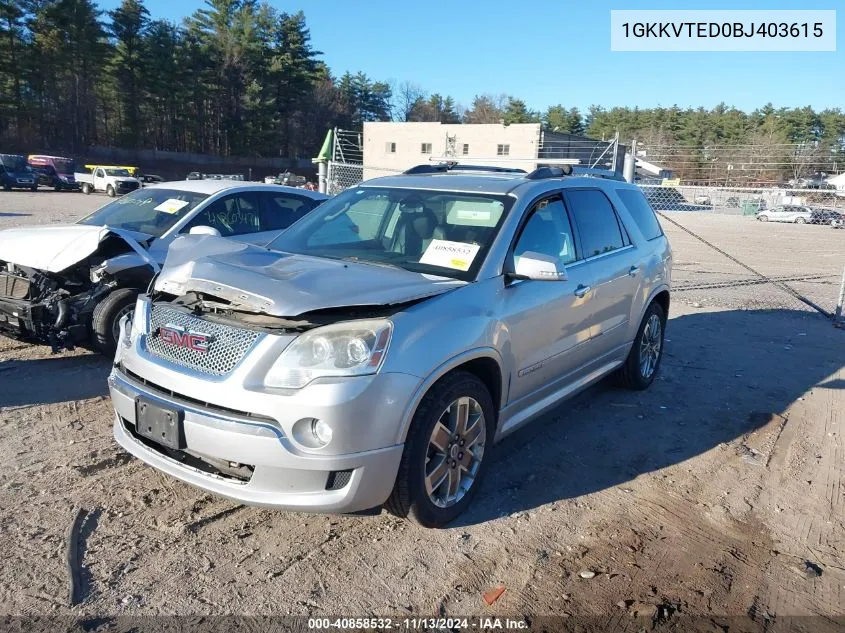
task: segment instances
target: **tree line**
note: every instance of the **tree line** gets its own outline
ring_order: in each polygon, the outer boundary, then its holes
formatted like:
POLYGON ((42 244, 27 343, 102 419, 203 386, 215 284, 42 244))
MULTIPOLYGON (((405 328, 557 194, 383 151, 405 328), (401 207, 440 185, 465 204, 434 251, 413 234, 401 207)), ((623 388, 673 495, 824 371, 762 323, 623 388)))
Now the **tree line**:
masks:
POLYGON ((177 24, 153 18, 141 0, 124 0, 117 9, 103 13, 92 0, 0 0, 0 141, 5 147, 80 152, 93 145, 232 155, 307 157, 314 154, 329 126, 360 127, 363 121, 390 119, 391 87, 360 72, 335 77, 312 45, 304 14, 279 12, 267 3, 253 0, 208 0, 205 7, 177 24))
POLYGON ((836 166, 845 147, 845 113, 838 109, 779 108, 767 105, 748 113, 721 103, 713 109, 669 107, 643 108, 589 106, 586 112, 560 103, 541 111, 531 109, 523 99, 509 95, 478 95, 466 107, 447 94, 430 93, 414 83, 377 80, 362 72, 334 75, 312 42, 304 14, 282 12, 259 0, 206 0, 206 6, 176 24, 152 17, 142 0, 125 0, 113 11, 103 12, 93 0, 0 0, 0 141, 5 149, 82 152, 91 145, 204 153, 219 155, 313 157, 329 127, 359 129, 364 121, 440 121, 444 123, 542 123, 543 129, 608 139, 618 133, 623 144, 635 138, 655 157, 691 173, 701 173, 733 158, 725 156, 725 146, 755 148, 734 159, 746 162, 763 153, 778 154, 771 164, 788 162, 790 151, 808 155, 807 166, 836 166))

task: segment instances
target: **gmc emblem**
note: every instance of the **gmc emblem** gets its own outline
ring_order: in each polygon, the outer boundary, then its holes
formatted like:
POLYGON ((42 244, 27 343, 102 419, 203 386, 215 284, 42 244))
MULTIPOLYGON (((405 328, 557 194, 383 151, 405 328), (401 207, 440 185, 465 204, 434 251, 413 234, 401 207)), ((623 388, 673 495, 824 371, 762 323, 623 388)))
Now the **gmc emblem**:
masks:
POLYGON ((165 343, 202 353, 206 353, 212 341, 214 340, 212 336, 202 333, 189 331, 180 326, 172 324, 158 327, 158 337, 165 343))

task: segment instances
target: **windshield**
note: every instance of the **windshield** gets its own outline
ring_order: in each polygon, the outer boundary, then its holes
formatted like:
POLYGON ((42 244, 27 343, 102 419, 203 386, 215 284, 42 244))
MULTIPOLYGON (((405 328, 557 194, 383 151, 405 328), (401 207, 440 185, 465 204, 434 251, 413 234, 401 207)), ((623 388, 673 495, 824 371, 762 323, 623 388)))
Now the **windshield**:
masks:
POLYGON ((76 168, 73 160, 58 159, 54 159, 53 163, 57 172, 63 174, 69 174, 74 172, 76 168))
POLYGON ((0 156, 0 160, 7 171, 14 172, 31 171, 31 169, 27 162, 25 156, 4 154, 5 155, 0 156))
POLYGON ((268 248, 292 253, 400 267, 408 270, 467 280, 474 278, 513 202, 511 197, 505 196, 421 190, 359 187, 348 190, 325 202, 269 244, 268 248))
POLYGON ((129 171, 125 169, 105 169, 107 176, 130 177, 129 171))
POLYGON ((209 196, 205 194, 162 188, 145 188, 137 190, 117 199, 80 220, 80 224, 106 226, 149 234, 155 237, 159 237, 209 196))

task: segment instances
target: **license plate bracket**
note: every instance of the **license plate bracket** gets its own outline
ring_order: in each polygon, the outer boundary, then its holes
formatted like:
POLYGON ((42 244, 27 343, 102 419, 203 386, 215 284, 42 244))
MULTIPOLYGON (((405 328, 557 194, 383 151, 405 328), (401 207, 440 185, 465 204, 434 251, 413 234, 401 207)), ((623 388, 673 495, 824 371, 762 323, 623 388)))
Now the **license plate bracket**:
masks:
POLYGON ((165 407, 139 396, 135 401, 136 417, 136 430, 139 435, 168 448, 176 450, 184 449, 186 445, 184 436, 183 411, 173 408, 165 407))

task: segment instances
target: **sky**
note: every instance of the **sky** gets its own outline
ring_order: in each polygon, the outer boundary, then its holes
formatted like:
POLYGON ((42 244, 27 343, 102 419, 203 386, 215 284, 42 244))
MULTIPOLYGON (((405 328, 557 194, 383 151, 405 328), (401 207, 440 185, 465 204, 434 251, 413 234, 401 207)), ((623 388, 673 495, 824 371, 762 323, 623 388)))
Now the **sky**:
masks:
MULTIPOLYGON (((410 81, 469 107, 475 94, 508 94, 523 99, 531 109, 540 110, 557 103, 586 110, 589 105, 638 107, 671 106, 710 108, 722 102, 750 111, 771 101, 776 107, 811 106, 818 110, 830 107, 845 107, 845 25, 837 29, 837 52, 610 52, 610 9, 796 9, 798 2, 783 0, 748 2, 711 0, 688 3, 629 0, 619 3, 566 0, 535 0, 526 3, 509 0, 428 0, 422 3, 405 0, 372 0, 353 2, 346 0, 269 0, 278 10, 292 12, 303 9, 312 37, 312 43, 334 74, 362 71, 375 80, 410 81)), ((201 0, 144 0, 153 18, 177 22, 205 4, 201 0)), ((814 0, 810 9, 835 9, 845 6, 841 0, 814 0)), ((115 8, 121 0, 97 0, 102 10, 115 8)))

